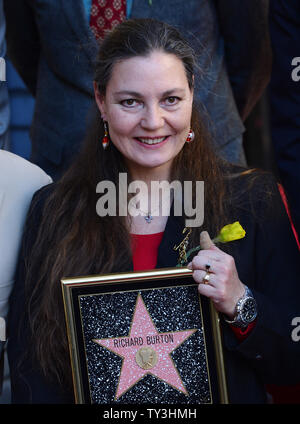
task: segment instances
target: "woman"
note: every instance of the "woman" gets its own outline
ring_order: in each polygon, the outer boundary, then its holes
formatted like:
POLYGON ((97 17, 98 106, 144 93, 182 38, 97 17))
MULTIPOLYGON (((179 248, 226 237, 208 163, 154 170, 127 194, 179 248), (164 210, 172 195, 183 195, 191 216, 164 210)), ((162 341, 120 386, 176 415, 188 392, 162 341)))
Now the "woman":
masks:
POLYGON ((204 225, 192 229, 188 247, 198 246, 201 231, 202 249, 189 264, 200 293, 211 298, 216 308, 224 317, 222 322, 230 402, 266 402, 264 382, 284 383, 291 378, 300 378, 298 369, 291 365, 300 348, 290 338, 290 323, 297 311, 298 288, 294 277, 299 274, 298 251, 274 181, 267 176, 235 168, 219 160, 210 149, 208 136, 201 127, 201 120, 193 103, 194 71, 194 53, 176 29, 154 20, 133 20, 122 23, 102 43, 96 65, 95 84, 96 114, 82 151, 73 165, 58 183, 37 193, 33 201, 24 237, 24 244, 11 305, 9 352, 13 402, 73 402, 71 375, 60 283, 62 277, 174 266, 178 264, 178 252, 172 248, 182 241, 185 217, 163 216, 162 207, 150 190, 151 181, 205 181, 204 225), (128 182, 143 181, 148 189, 146 195, 132 205, 139 214, 100 217, 94 210, 99 197, 95 190, 100 181, 112 181, 118 191, 120 175, 128 175, 128 182), (226 246, 227 253, 213 244, 208 234, 216 235, 221 227, 238 219, 247 231, 245 238, 226 246), (237 313, 236 307, 247 298, 252 302, 252 313, 248 318, 237 313), (147 200, 154 205, 149 211, 141 207, 147 200))

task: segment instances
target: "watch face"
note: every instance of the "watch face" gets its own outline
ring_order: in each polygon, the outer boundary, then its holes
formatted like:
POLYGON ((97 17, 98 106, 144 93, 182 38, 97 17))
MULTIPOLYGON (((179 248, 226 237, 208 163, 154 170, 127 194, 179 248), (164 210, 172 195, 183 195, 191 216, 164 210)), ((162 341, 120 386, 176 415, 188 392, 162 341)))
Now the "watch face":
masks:
POLYGON ((253 321, 256 317, 257 313, 256 302, 254 298, 247 298, 244 303, 242 307, 241 313, 242 321, 246 323, 249 323, 253 321))

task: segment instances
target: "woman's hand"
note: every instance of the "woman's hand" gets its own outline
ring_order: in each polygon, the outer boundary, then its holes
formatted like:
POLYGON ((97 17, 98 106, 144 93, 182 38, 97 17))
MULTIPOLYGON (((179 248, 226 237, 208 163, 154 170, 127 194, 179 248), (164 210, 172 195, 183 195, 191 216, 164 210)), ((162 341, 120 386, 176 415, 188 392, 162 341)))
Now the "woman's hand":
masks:
POLYGON ((225 314, 231 319, 234 317, 236 310, 235 310, 237 302, 243 295, 245 291, 245 287, 239 278, 236 268, 234 258, 224 252, 214 245, 207 232, 203 231, 200 235, 200 245, 202 249, 199 252, 188 265, 188 268, 193 270, 193 277, 196 282, 199 283, 198 288, 200 294, 210 298, 218 311, 225 314), (206 265, 209 265, 209 281, 204 284, 203 279, 207 272, 206 265))

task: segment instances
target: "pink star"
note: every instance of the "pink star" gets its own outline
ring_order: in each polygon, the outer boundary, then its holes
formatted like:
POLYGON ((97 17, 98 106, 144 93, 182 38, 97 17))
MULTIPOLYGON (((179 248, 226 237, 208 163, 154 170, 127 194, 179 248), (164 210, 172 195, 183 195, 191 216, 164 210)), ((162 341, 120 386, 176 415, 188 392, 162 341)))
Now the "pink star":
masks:
POLYGON ((174 388, 188 395, 180 376, 170 355, 175 349, 194 333, 198 329, 191 329, 182 331, 165 333, 159 333, 154 325, 147 309, 140 294, 137 298, 135 311, 133 317, 130 331, 128 337, 122 337, 103 339, 94 339, 93 341, 122 357, 123 361, 118 386, 115 398, 117 399, 132 387, 147 374, 151 374, 164 381, 174 388))

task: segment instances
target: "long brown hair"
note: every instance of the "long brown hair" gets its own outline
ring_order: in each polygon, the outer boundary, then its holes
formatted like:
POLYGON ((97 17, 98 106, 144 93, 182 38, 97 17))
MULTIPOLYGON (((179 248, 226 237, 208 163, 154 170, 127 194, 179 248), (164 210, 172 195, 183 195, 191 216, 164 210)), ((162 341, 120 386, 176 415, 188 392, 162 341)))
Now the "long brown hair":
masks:
MULTIPOLYGON (((26 286, 28 297, 27 301, 32 335, 32 344, 35 356, 45 375, 64 384, 71 383, 68 347, 60 282, 63 277, 94 274, 126 270, 131 260, 130 231, 126 217, 110 216, 100 218, 96 212, 97 195, 96 186, 99 181, 110 180, 118 187, 119 172, 129 172, 121 155, 111 142, 107 150, 103 151, 100 141, 104 134, 103 123, 98 109, 94 106, 94 115, 81 151, 74 162, 59 182, 55 184, 43 208, 43 214, 36 241, 28 259, 28 266, 26 286), (37 280, 31 281, 31 275, 37 276, 37 280)), ((149 19, 127 20, 120 25, 108 36, 100 47, 95 67, 95 76, 100 92, 104 93, 114 65, 117 61, 136 56, 145 56, 157 49, 178 56, 184 65, 191 90, 195 71, 195 63, 193 51, 177 30, 164 23, 149 19)), ((173 163, 172 178, 182 181, 205 181, 205 220, 203 226, 194 230, 192 244, 198 244, 200 230, 205 229, 214 234, 226 222, 224 204, 225 187, 224 182, 224 172, 226 168, 213 152, 209 135, 206 133, 202 118, 194 106, 192 116, 192 127, 195 133, 195 141, 185 145, 173 163)))

